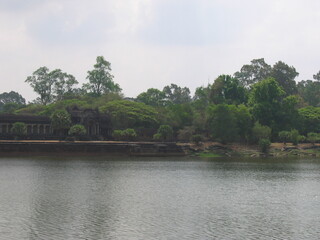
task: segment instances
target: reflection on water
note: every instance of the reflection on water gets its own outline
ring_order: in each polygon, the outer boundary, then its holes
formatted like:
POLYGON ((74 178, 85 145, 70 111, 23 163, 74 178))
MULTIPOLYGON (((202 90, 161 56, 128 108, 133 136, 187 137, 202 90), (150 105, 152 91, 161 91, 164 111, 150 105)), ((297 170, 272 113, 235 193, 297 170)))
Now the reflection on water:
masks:
POLYGON ((0 158, 0 239, 125 239, 320 239, 320 160, 272 160, 268 159, 252 160, 214 160, 184 159, 136 158, 129 159, 79 158, 0 158))

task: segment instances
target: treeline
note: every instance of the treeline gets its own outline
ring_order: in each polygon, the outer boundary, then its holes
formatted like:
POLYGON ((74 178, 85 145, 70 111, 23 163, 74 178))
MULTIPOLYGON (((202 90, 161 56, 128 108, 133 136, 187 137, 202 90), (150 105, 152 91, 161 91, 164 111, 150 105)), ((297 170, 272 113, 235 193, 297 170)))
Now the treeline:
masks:
POLYGON ((219 75, 213 83, 197 88, 192 97, 188 87, 182 87, 172 84, 161 89, 150 88, 141 93, 134 99, 127 99, 122 95, 120 86, 114 82, 110 63, 100 56, 97 60, 92 70, 88 71, 87 82, 80 88, 76 87, 78 82, 73 76, 58 69, 51 71, 45 67, 41 67, 25 80, 39 96, 31 103, 26 104, 23 98, 19 93, 13 92, 0 94, 0 109, 3 113, 30 114, 52 116, 57 110, 61 111, 73 106, 84 109, 88 108, 95 109, 110 116, 115 139, 123 140, 144 139, 191 141, 197 141, 212 140, 224 143, 233 142, 261 143, 267 145, 269 141, 313 142, 320 141, 320 71, 313 76, 313 80, 294 81, 299 74, 294 67, 280 61, 271 66, 265 62, 263 58, 253 60, 232 75, 219 75))

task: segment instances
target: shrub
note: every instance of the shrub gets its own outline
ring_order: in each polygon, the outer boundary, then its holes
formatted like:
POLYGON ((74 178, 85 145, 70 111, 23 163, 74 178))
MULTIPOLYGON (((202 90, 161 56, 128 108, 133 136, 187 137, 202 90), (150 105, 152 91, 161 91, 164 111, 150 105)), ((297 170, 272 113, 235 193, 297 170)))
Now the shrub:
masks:
POLYGON ((162 135, 158 133, 157 133, 153 135, 153 139, 157 141, 163 140, 162 139, 162 135))
POLYGON ((158 130, 157 134, 159 134, 159 136, 157 135, 158 138, 160 135, 160 139, 165 141, 167 140, 171 140, 173 136, 173 130, 171 126, 167 125, 161 125, 158 130))
POLYGON ((194 135, 192 137, 192 142, 193 142, 197 145, 199 145, 200 142, 204 140, 203 139, 202 135, 198 134, 194 135))
POLYGON ((74 136, 81 136, 86 134, 86 130, 84 126, 80 124, 75 124, 77 125, 74 125, 69 129, 68 134, 74 136))
POLYGON ((136 131, 133 129, 129 128, 122 131, 124 132, 122 134, 126 141, 127 140, 134 140, 137 136, 136 131))
POLYGON ((253 136, 257 142, 262 139, 270 139, 271 133, 271 129, 270 127, 261 125, 259 122, 256 122, 252 130, 253 136))
POLYGON ((263 138, 259 140, 259 145, 260 151, 264 153, 268 153, 271 143, 269 139, 267 139, 263 138))
POLYGON ((307 134, 307 140, 314 145, 314 144, 319 138, 319 134, 312 132, 311 132, 307 134))
POLYGON ((114 130, 112 134, 112 135, 115 140, 119 140, 118 141, 123 139, 123 131, 121 130, 114 130))
POLYGON ((11 129, 11 133, 15 135, 16 137, 20 137, 26 135, 27 133, 27 127, 25 123, 21 122, 15 122, 12 127, 11 129))
POLYGON ((293 145, 297 145, 299 141, 299 134, 298 130, 294 129, 293 128, 290 132, 290 139, 293 144, 293 145))
POLYGON ((289 131, 282 131, 278 133, 279 138, 285 145, 290 139, 291 135, 289 131))

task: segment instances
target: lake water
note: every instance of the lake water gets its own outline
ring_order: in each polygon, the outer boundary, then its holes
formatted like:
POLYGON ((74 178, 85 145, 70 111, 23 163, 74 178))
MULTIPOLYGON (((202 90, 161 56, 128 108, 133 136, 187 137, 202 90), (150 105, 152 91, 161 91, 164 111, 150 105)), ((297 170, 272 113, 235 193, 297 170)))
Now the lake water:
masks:
POLYGON ((254 160, 181 158, 112 158, 92 157, 48 157, 0 158, 0 239, 44 239, 48 240, 85 239, 122 239, 126 240, 135 239, 266 239, 320 239, 320 159, 283 160, 259 159, 254 160))

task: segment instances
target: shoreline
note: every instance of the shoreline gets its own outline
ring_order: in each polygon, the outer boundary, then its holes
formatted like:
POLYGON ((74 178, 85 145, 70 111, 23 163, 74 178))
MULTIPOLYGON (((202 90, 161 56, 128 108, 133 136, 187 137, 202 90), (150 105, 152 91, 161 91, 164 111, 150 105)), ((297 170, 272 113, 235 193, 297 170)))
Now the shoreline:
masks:
POLYGON ((40 140, 0 140, 0 155, 19 155, 23 154, 32 155, 44 154, 59 155, 99 155, 122 156, 153 156, 158 157, 189 156, 201 157, 205 158, 216 157, 277 157, 320 157, 320 144, 315 144, 303 143, 296 146, 290 144, 276 143, 272 143, 268 154, 262 154, 259 150, 257 145, 241 144, 222 144, 215 142, 205 142, 198 145, 190 143, 162 142, 136 142, 114 141, 68 141, 50 140, 46 141, 40 140))

